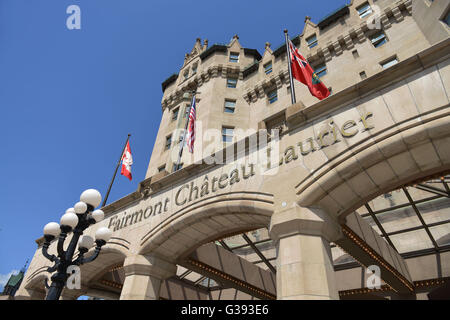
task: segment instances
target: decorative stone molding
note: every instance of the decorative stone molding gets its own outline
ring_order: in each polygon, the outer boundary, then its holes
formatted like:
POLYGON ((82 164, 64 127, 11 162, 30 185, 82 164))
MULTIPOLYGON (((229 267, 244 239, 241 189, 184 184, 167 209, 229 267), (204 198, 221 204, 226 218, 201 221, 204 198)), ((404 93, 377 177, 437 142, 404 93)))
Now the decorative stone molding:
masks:
POLYGON ((392 26, 386 14, 384 12, 380 17, 380 19, 383 29, 387 29, 391 27, 392 26))
POLYGON ((339 56, 343 52, 340 44, 339 41, 335 41, 333 44, 333 46, 336 56, 339 56))
POLYGON ((330 49, 329 51, 328 47, 326 47, 322 49, 322 52, 326 62, 331 61, 332 57, 331 56, 330 49))
POLYGON ((398 23, 404 20, 404 18, 399 8, 400 7, 396 7, 392 9, 392 12, 397 23, 398 23))
POLYGON ((343 37, 343 38, 345 42, 347 49, 352 49, 354 46, 353 41, 350 35, 349 34, 343 37))

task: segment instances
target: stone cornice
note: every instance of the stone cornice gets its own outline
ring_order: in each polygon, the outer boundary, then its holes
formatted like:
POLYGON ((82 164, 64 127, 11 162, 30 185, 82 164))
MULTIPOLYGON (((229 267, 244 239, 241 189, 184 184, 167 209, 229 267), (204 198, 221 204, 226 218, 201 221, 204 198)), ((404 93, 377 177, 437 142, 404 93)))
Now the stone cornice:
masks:
POLYGON ((184 92, 190 91, 201 87, 203 83, 208 82, 211 78, 215 78, 220 77, 225 78, 231 76, 238 78, 242 80, 243 78, 243 69, 238 65, 233 64, 223 64, 211 65, 205 70, 188 79, 180 84, 177 89, 173 91, 164 98, 162 102, 162 109, 171 108, 178 104, 182 98, 184 92))
MULTIPOLYGON (((397 23, 401 22, 404 18, 401 12, 405 10, 411 15, 412 13, 412 0, 400 0, 390 6, 385 7, 383 11, 377 15, 372 17, 369 19, 361 22, 360 26, 353 26, 346 32, 336 36, 334 40, 329 41, 324 45, 319 45, 310 52, 308 52, 305 56, 309 62, 315 62, 313 61, 323 60, 327 62, 331 60, 333 51, 336 56, 341 55, 344 50, 349 50, 353 48, 355 43, 362 43, 367 39, 366 34, 370 29, 368 21, 373 21, 374 17, 378 17, 380 21, 382 30, 392 27, 388 17, 393 17, 397 23)), ((284 44, 274 51, 274 56, 285 54, 285 46, 284 44)), ((298 36, 301 39, 304 35, 302 34, 298 36)), ((320 43, 320 37, 318 37, 319 43, 320 43)))

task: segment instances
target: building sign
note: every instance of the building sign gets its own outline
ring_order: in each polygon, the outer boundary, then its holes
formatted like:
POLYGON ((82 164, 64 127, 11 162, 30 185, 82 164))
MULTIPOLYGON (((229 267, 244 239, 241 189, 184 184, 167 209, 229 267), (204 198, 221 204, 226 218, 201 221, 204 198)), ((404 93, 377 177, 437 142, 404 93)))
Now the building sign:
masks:
MULTIPOLYGON (((151 199, 149 204, 145 206, 145 208, 129 212, 125 211, 111 217, 108 224, 108 228, 116 231, 146 220, 153 216, 156 216, 168 213, 172 205, 178 209, 191 203, 199 199, 216 194, 219 191, 233 185, 251 178, 256 175, 255 164, 249 163, 245 163, 233 168, 228 172, 219 174, 209 173, 197 179, 191 181, 180 186, 172 193, 174 196, 164 198, 160 200, 151 199)), ((298 142, 296 146, 288 146, 280 156, 278 164, 272 166, 270 161, 267 160, 266 171, 298 159, 300 155, 304 157, 313 152, 327 147, 341 141, 338 134, 343 138, 349 138, 357 135, 360 131, 358 128, 358 122, 361 122, 361 131, 365 131, 373 128, 369 120, 373 116, 372 112, 368 112, 356 120, 348 120, 339 126, 332 121, 328 122, 326 128, 321 130, 316 137, 311 137, 303 141, 298 142)), ((270 160, 270 148, 268 148, 267 156, 270 160)))

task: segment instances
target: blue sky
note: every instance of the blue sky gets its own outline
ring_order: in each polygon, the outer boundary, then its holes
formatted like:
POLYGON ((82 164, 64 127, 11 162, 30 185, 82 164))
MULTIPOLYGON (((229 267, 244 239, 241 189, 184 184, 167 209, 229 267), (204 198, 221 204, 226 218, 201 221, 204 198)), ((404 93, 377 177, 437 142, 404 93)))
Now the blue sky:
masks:
POLYGON ((60 216, 79 199, 80 192, 88 188, 97 188, 104 196, 127 134, 132 133, 130 144, 133 156, 132 182, 119 174, 112 189, 108 202, 114 201, 136 190, 138 183, 144 178, 161 117, 161 83, 182 66, 185 53, 190 52, 197 37, 209 39, 209 43, 228 43, 234 34, 239 34, 241 46, 257 49, 262 55, 265 42, 269 41, 274 49, 284 42, 283 29, 287 28, 292 36, 301 33, 306 14, 315 22, 349 1, 345 0, 259 1, 206 1, 90 0, 0 0, 0 65, 1 151, 0 196, 2 207, 0 211, 0 280, 13 270, 20 270, 27 259, 31 260, 37 247, 34 240, 41 236, 43 226, 50 221, 59 222, 60 216), (68 30, 66 26, 67 7, 75 4, 81 8, 81 30, 68 30))

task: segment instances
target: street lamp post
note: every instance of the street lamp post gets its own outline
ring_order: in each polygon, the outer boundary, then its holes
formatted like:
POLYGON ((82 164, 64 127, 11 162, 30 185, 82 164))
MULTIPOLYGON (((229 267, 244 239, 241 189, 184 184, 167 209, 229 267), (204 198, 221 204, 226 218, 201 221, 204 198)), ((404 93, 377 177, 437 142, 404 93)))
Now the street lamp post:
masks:
POLYGON ((92 261, 96 259, 101 251, 101 247, 109 240, 112 234, 111 230, 105 227, 101 227, 96 231, 95 238, 96 247, 94 253, 88 257, 83 257, 93 245, 94 241, 91 236, 83 235, 83 231, 91 225, 103 220, 104 214, 102 210, 93 210, 101 203, 101 195, 96 189, 88 189, 81 194, 80 201, 72 208, 67 209, 66 213, 61 217, 60 224, 53 222, 48 223, 44 228, 44 237, 45 241, 42 248, 43 255, 52 262, 54 262, 53 266, 46 270, 51 273, 57 271, 51 278, 52 282, 47 295, 46 300, 58 300, 66 283, 68 277, 67 270, 69 266, 74 265, 78 266, 92 261), (50 243, 58 236, 57 251, 57 256, 49 254, 48 250, 50 243), (66 250, 64 250, 64 243, 67 236, 73 230, 73 236, 66 250), (73 260, 74 252, 78 244, 79 252, 77 259, 73 260))

